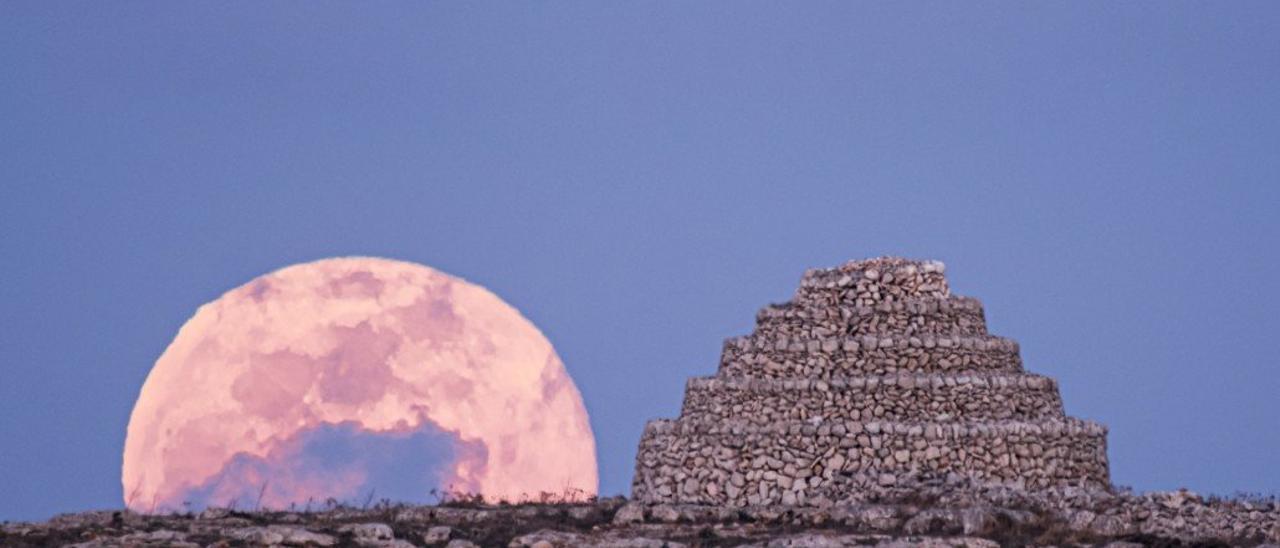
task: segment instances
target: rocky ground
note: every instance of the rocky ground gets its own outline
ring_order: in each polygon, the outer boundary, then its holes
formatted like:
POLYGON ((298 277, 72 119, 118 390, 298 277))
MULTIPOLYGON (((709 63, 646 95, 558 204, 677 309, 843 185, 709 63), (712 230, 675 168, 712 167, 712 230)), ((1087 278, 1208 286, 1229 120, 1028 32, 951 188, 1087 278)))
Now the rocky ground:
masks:
POLYGON ((930 492, 917 490, 862 503, 824 508, 772 507, 748 508, 640 504, 613 497, 584 503, 537 503, 492 505, 455 501, 433 506, 378 504, 367 508, 333 507, 318 511, 243 511, 208 509, 198 513, 147 515, 124 511, 102 511, 62 515, 42 523, 5 523, 0 529, 1 546, 369 546, 392 547, 424 546, 599 547, 725 546, 797 547, 820 546, 924 546, 947 547, 1045 546, 1267 546, 1280 547, 1280 506, 1274 498, 1206 499, 1187 492, 1138 495, 1119 493, 1074 493, 1052 501, 1013 491, 976 493, 930 492))

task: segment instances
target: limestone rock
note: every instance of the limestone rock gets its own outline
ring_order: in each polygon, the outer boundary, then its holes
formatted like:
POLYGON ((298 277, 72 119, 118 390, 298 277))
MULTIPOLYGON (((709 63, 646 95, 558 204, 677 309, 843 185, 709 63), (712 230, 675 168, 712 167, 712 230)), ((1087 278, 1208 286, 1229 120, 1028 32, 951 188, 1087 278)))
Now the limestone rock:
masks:
POLYGON ((848 521, 852 524, 863 529, 873 531, 892 531, 898 528, 903 522, 898 508, 890 506, 876 506, 860 507, 853 511, 851 517, 848 521))
POLYGON ((144 544, 149 543, 164 543, 170 545, 185 540, 187 535, 177 531, 163 529, 142 533, 135 533, 126 535, 121 537, 121 541, 127 544, 134 543, 144 544))
POLYGON ((358 541, 366 541, 389 540, 394 538, 394 533, 391 527, 383 523, 362 523, 345 526, 339 529, 340 532, 348 532, 358 541))
POLYGON ((921 538, 893 539, 875 545, 880 548, 999 548, 1000 544, 987 539, 962 537, 936 538, 925 537, 921 538))
POLYGON ((680 520, 680 514, 676 509, 671 506, 663 504, 653 506, 650 510, 650 515, 655 521, 667 523, 674 523, 680 520))
POLYGON ((332 536, 313 532, 300 527, 278 526, 273 525, 267 528, 278 533, 283 537, 282 544, 290 546, 333 546, 338 543, 337 539, 332 536))
POLYGON ((430 528, 423 535, 423 542, 429 545, 442 544, 448 541, 452 534, 452 528, 447 526, 435 526, 430 528))
POLYGON ((645 509, 643 504, 632 502, 621 507, 616 513, 613 519, 614 525, 623 525, 643 522, 645 518, 645 509))
POLYGON ((962 517, 960 512, 952 509, 938 508, 931 508, 920 512, 906 521, 903 525, 903 531, 909 535, 950 535, 963 532, 965 528, 962 517))
MULTIPOLYGON (((649 505, 608 499, 582 504, 503 505, 478 508, 406 507, 394 509, 395 530, 383 523, 388 509, 358 510, 342 508, 321 512, 238 512, 210 520, 188 514, 132 516, 114 513, 61 516, 46 523, 0 523, 0 546, 66 545, 93 548, 172 546, 182 548, 204 546, 363 546, 406 547, 414 544, 473 548, 477 545, 657 547, 689 544, 736 546, 822 546, 826 545, 957 546, 1021 545, 1033 538, 1042 543, 1064 545, 1087 542, 1099 545, 1136 540, 1155 545, 1252 545, 1280 542, 1280 501, 1268 498, 1204 498, 1179 494, 1180 502, 1170 503, 1168 492, 1138 495, 1122 490, 1105 491, 1081 489, 1028 490, 1021 486, 981 482, 959 489, 957 479, 905 478, 878 494, 875 505, 850 498, 808 504, 813 479, 833 477, 823 469, 833 455, 776 453, 755 456, 778 477, 793 477, 792 488, 783 492, 774 484, 764 496, 773 497, 767 505, 744 507, 674 503, 649 505), (777 502, 784 493, 796 499, 796 506, 781 506, 777 502), (574 508, 590 508, 577 513, 585 519, 572 518, 574 508), (642 520, 654 508, 657 518, 642 520)), ((892 458, 887 450, 867 452, 875 458, 892 458)), ((848 468, 845 477, 862 475, 858 468, 848 468)), ((899 430, 890 424, 879 436, 899 430)), ((742 482, 757 480, 754 472, 742 482)))
POLYGON ((248 527, 246 528, 234 529, 224 532, 224 536, 228 538, 255 545, 276 545, 284 543, 284 535, 278 531, 265 527, 248 527))
POLYGON ((547 530, 541 530, 536 532, 516 537, 509 544, 509 548, 555 548, 582 545, 581 536, 575 533, 547 530))
POLYGON ((349 525, 339 528, 339 532, 346 532, 351 534, 356 544, 367 547, 390 548, 406 548, 414 545, 402 539, 395 539, 393 529, 387 524, 373 522, 349 525))

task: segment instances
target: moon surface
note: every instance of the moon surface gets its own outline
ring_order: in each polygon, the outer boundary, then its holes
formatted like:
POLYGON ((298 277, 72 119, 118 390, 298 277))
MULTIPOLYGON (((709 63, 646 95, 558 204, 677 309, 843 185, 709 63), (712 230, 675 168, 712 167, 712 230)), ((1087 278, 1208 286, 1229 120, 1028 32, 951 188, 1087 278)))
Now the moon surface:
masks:
POLYGON ((366 496, 428 503, 430 489, 480 494, 491 500, 530 497, 543 493, 595 495, 598 481, 594 439, 580 395, 550 343, 531 322, 488 290, 421 265, 377 258, 337 258, 291 266, 256 279, 199 308, 160 357, 145 381, 127 427, 122 476, 125 503, 136 511, 170 511, 192 506, 286 507, 333 500, 363 502, 366 496))

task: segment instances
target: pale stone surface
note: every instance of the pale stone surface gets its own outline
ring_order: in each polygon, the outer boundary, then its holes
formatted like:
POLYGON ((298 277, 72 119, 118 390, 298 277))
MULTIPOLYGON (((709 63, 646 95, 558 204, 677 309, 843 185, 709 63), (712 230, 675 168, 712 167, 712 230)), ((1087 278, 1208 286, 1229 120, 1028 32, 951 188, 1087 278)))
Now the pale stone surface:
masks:
POLYGON ((443 543, 449 540, 453 530, 447 526, 436 526, 428 529, 428 530, 423 536, 423 542, 430 545, 443 543))
POLYGON ((338 543, 337 539, 332 536, 313 532, 299 527, 292 527, 278 526, 272 525, 269 529, 280 533, 283 538, 282 544, 293 546, 333 546, 338 543))
POLYGON ((338 529, 342 532, 350 532, 356 539, 373 540, 388 540, 394 537, 393 531, 391 527, 384 523, 363 523, 348 526, 338 529))
POLYGON ((651 508, 650 515, 654 520, 660 522, 673 523, 680 520, 680 513, 670 506, 660 504, 651 508))
POLYGON ((226 531, 223 535, 228 538, 252 544, 269 545, 282 544, 284 540, 284 536, 279 531, 275 531, 265 527, 247 527, 249 528, 235 529, 226 531))
POLYGON ((621 507, 614 516, 613 523, 619 525, 624 525, 634 523, 643 522, 645 518, 645 507, 641 504, 632 502, 621 507))

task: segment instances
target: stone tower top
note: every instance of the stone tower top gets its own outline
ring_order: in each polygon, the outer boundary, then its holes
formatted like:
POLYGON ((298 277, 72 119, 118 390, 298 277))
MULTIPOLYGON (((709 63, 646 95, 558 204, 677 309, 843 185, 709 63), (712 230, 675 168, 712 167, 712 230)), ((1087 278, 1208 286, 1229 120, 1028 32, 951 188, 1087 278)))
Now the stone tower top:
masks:
POLYGON ((853 291, 859 300, 876 301, 921 297, 946 297, 951 294, 944 274, 945 266, 942 262, 913 260, 895 257, 880 257, 857 261, 851 261, 833 268, 807 270, 802 278, 796 297, 802 300, 804 296, 825 290, 853 291))

